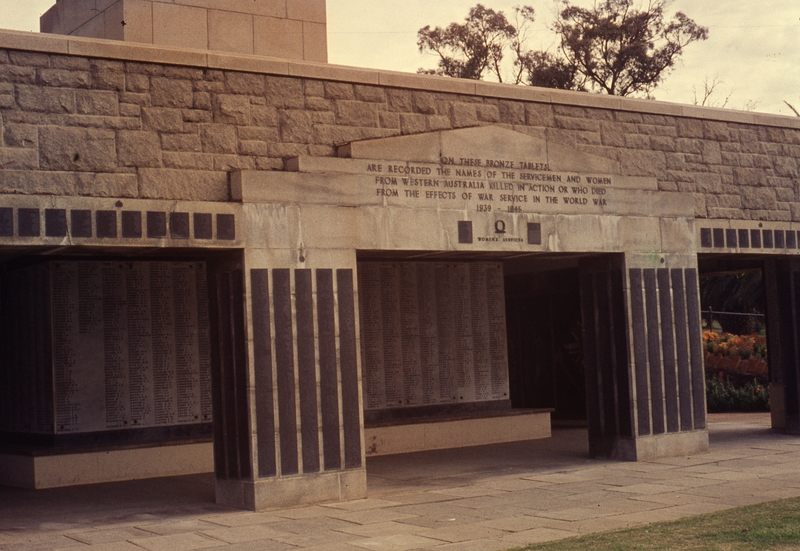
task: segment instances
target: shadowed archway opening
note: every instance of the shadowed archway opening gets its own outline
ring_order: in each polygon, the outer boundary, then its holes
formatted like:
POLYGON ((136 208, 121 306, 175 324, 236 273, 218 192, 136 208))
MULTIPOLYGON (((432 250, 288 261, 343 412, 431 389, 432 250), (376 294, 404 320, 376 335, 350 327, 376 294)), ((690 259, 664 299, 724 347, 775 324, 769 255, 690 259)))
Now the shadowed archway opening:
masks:
MULTIPOLYGON (((0 393, 0 454, 5 460, 3 483, 26 488, 44 488, 171 475, 211 473, 215 463, 212 443, 242 452, 238 466, 249 464, 247 431, 235 418, 246 402, 246 367, 235 345, 244 322, 242 286, 230 284, 241 279, 242 251, 238 249, 126 247, 72 247, 66 255, 63 248, 41 247, 9 248, 0 249, 0 378, 3 384, 0 393), (231 443, 231 426, 241 445, 231 443)), ((231 462, 217 452, 217 470, 232 471, 231 462)))
POLYGON ((701 317, 707 406, 709 414, 742 414, 772 411, 773 428, 785 427, 783 376, 774 357, 780 354, 780 340, 774 337, 779 328, 777 304, 768 312, 768 286, 773 288, 772 293, 777 297, 782 294, 775 288, 774 261, 769 257, 762 255, 699 255, 701 317))
POLYGON ((551 422, 558 427, 588 427, 591 456, 612 456, 618 438, 632 435, 626 356, 623 283, 619 255, 547 253, 374 252, 360 252, 358 258, 366 451, 367 457, 551 437, 551 422), (545 424, 536 434, 518 429, 524 415, 545 424), (450 423, 457 425, 452 433, 438 429, 450 423), (590 342, 588 359, 583 345, 588 335, 590 342), (480 424, 488 420, 496 423, 491 430, 480 424), (501 369, 508 382, 496 380, 501 369))

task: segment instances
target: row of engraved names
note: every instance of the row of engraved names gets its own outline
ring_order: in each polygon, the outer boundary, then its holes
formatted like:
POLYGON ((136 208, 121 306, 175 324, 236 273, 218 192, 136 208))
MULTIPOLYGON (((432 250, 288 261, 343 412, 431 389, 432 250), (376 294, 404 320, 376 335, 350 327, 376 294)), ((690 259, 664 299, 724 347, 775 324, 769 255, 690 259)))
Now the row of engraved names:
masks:
POLYGON ((507 365, 501 268, 494 264, 410 263, 366 263, 359 268, 362 302, 364 359, 367 409, 503 399, 508 393, 507 365))
POLYGON ((56 432, 72 432, 207 422, 211 419, 210 388, 210 353, 207 332, 207 307, 197 298, 205 296, 205 275, 200 263, 139 262, 133 263, 79 262, 57 264, 53 271, 54 351, 56 418, 56 432), (88 293, 80 291, 87 288, 101 291, 88 293))

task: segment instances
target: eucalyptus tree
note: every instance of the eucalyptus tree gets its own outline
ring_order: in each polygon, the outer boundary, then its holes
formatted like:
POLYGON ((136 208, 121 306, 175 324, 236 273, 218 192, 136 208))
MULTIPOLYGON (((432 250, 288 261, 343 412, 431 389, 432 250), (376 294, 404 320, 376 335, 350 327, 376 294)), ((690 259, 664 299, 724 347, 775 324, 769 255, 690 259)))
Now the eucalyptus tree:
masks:
POLYGON ((432 51, 439 55, 438 69, 423 72, 461 78, 482 79, 489 73, 502 83, 501 63, 507 53, 513 56, 512 82, 546 87, 597 92, 620 96, 639 95, 649 96, 675 65, 689 44, 707 39, 708 29, 699 25, 680 11, 669 17, 666 13, 670 0, 651 0, 645 5, 639 0, 602 0, 587 8, 572 5, 569 0, 557 0, 558 12, 551 27, 558 45, 551 51, 527 49, 525 32, 534 21, 534 9, 529 6, 515 8, 516 24, 512 24, 501 11, 497 12, 480 4, 471 9, 464 23, 452 23, 445 28, 425 26, 418 33, 418 46, 421 52, 432 51))

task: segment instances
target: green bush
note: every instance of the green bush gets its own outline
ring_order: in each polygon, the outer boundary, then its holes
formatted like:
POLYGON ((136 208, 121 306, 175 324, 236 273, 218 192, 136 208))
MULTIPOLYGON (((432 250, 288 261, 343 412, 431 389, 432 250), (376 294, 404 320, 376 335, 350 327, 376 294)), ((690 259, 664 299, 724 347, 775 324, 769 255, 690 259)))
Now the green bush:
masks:
POLYGON ((769 390, 755 379, 739 387, 734 386, 729 379, 721 374, 717 377, 708 377, 707 382, 707 404, 709 413, 733 412, 769 411, 769 390))

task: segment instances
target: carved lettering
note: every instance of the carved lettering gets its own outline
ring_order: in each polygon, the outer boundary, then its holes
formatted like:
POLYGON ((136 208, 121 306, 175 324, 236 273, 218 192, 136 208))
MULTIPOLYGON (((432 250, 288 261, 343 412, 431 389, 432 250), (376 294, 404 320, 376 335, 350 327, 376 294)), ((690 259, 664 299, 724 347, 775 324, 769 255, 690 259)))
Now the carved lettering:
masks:
POLYGON ((465 169, 456 169, 456 176, 460 177, 469 178, 482 178, 483 174, 481 170, 465 169))
POLYGON ((425 196, 429 199, 433 198, 434 199, 456 199, 456 195, 454 192, 436 191, 426 191, 425 196))
POLYGON ((497 168, 502 168, 511 169, 515 168, 515 162, 513 161, 496 159, 496 160, 488 159, 484 162, 486 167, 497 168))
POLYGON ((528 195, 512 194, 502 194, 498 197, 501 202, 528 202, 528 195))
POLYGON ((540 171, 549 172, 550 170, 548 163, 534 163, 523 161, 518 162, 518 168, 526 170, 535 171, 540 171))
POLYGON ((431 174, 432 170, 430 167, 417 167, 401 165, 387 165, 387 173, 393 173, 413 175, 427 175, 431 174))
POLYGON ((401 180, 405 186, 430 187, 439 187, 440 183, 439 179, 431 179, 409 178, 402 178, 401 180))
POLYGON ((496 158, 485 159, 443 156, 438 164, 412 166, 401 161, 390 163, 367 163, 364 169, 376 186, 375 197, 402 198, 408 206, 418 205, 423 208, 435 208, 437 201, 458 201, 458 208, 467 208, 480 213, 504 213, 545 212, 555 206, 572 207, 590 206, 600 208, 608 206, 613 180, 607 176, 589 176, 582 174, 549 172, 549 164, 543 163, 496 158))
POLYGON ((562 175, 558 174, 540 173, 533 173, 523 172, 519 174, 519 179, 524 180, 536 181, 551 182, 562 182, 562 175))

